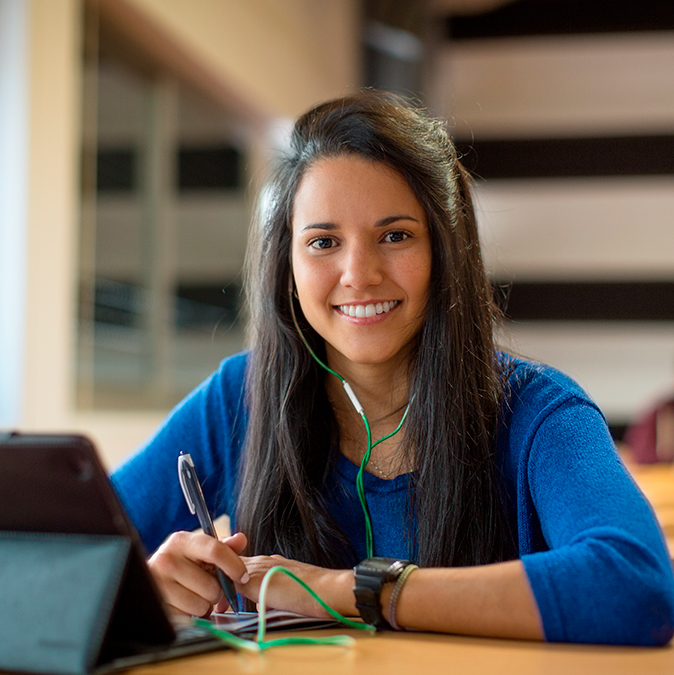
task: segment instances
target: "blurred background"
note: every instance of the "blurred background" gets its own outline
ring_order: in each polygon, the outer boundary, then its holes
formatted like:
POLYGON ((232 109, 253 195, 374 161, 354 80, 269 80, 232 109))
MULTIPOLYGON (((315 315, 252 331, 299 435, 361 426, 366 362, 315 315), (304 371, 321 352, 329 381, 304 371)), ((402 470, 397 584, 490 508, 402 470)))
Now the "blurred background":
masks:
POLYGON ((268 158, 286 142, 292 119, 317 102, 370 85, 415 96, 447 124, 477 182, 475 191, 486 264, 508 317, 500 339, 512 351, 554 365, 575 377, 599 403, 617 440, 642 408, 674 388, 674 4, 667 0, 93 0, 0 0, 0 428, 81 431, 93 437, 110 467, 138 446, 176 403, 227 357, 245 346, 241 275, 250 217, 268 158))

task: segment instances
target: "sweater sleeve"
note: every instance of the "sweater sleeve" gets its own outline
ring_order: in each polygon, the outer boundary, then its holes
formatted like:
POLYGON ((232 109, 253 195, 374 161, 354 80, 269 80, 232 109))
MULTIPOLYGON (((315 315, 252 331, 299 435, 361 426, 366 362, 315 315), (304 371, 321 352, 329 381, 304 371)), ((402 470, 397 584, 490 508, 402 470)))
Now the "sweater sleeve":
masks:
POLYGON ((246 427, 243 390, 245 363, 245 355, 238 355, 222 362, 220 368, 175 407, 154 434, 139 450, 112 473, 111 480, 131 520, 135 525, 148 552, 152 553, 170 533, 180 530, 192 530, 198 527, 198 519, 188 511, 178 480, 177 459, 181 451, 191 454, 202 485, 204 496, 211 512, 216 517, 225 514, 234 516, 239 459, 246 427))
POLYGON ((526 466, 526 480, 542 537, 549 549, 521 556, 541 615, 547 641, 648 645, 665 645, 674 633, 674 580, 671 563, 658 525, 650 507, 618 457, 601 414, 586 400, 572 398, 559 404, 541 420, 533 436, 526 466))

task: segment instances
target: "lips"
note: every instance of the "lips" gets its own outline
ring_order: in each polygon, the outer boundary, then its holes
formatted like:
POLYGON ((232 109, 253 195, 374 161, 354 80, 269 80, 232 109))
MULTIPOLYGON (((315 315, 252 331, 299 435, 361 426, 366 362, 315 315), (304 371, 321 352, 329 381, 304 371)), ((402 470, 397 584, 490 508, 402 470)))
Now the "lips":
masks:
POLYGON ((394 300, 374 303, 362 304, 338 305, 338 309, 345 315, 356 318, 368 318, 387 313, 399 304, 400 300, 394 300))

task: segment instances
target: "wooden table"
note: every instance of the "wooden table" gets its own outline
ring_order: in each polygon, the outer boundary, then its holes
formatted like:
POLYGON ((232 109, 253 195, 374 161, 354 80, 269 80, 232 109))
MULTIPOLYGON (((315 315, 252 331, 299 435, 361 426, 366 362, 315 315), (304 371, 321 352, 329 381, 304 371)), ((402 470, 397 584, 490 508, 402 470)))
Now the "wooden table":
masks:
POLYGON ((317 675, 429 675, 437 673, 450 673, 454 675, 670 675, 674 672, 674 645, 663 648, 644 648, 549 644, 428 634, 398 633, 382 633, 372 636, 353 630, 323 631, 319 634, 349 634, 356 638, 356 645, 350 648, 330 647, 278 647, 256 654, 227 651, 174 660, 134 669, 131 675, 228 675, 232 674, 317 675))

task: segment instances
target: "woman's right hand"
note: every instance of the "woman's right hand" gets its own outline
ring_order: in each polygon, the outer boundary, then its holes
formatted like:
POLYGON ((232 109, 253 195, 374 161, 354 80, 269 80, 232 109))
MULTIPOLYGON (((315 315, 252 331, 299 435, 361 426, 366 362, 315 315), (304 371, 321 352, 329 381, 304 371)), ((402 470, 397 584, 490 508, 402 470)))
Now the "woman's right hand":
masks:
POLYGON ((207 616, 212 610, 214 605, 218 605, 219 611, 224 611, 224 595, 217 578, 215 568, 219 568, 236 583, 246 584, 250 579, 243 560, 239 557, 247 545, 247 539, 243 533, 237 533, 221 541, 201 532, 192 532, 180 531, 172 534, 149 559, 148 564, 163 597, 170 610, 194 616, 207 616))

